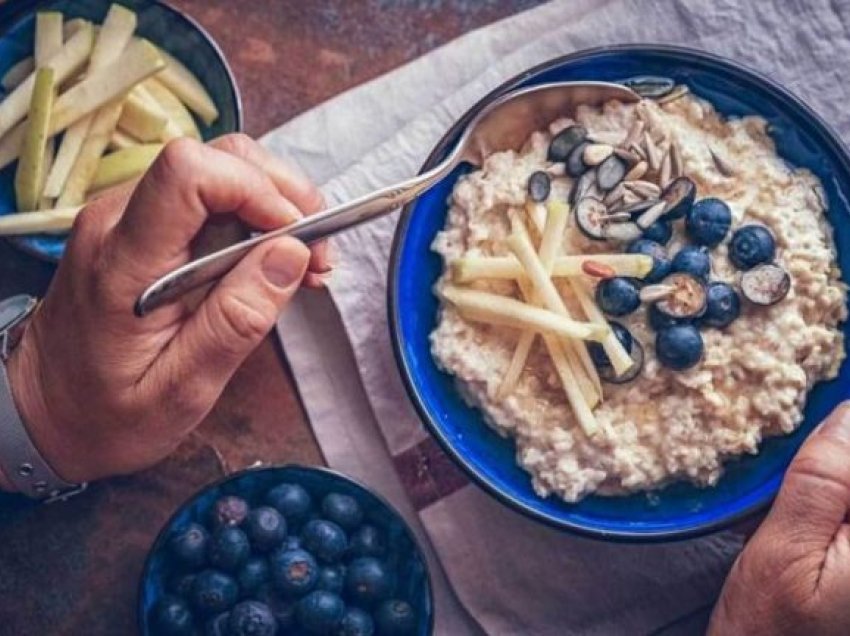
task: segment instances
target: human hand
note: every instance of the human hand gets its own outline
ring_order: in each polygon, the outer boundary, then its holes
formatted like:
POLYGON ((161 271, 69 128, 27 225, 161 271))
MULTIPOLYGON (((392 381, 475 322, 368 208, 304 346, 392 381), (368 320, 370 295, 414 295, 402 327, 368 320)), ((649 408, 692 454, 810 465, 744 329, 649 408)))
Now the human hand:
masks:
POLYGON ((715 636, 763 634, 837 636, 850 635, 850 472, 850 403, 844 403, 835 410, 804 444, 788 470, 779 494, 765 521, 746 546, 733 567, 712 617, 709 633, 715 636))
POLYGON ((310 250, 293 238, 280 238, 257 245, 210 293, 196 309, 183 299, 138 319, 132 312, 137 295, 158 277, 190 260, 192 242, 207 221, 229 212, 257 230, 272 230, 321 209, 323 199, 314 185, 244 135, 228 135, 207 146, 184 138, 169 144, 133 191, 116 192, 90 203, 78 217, 64 257, 46 295, 7 364, 14 399, 32 440, 53 469, 67 481, 78 482, 140 470, 166 457, 209 412, 236 369, 272 328, 278 315, 302 283, 317 286, 329 269, 325 245, 310 250))

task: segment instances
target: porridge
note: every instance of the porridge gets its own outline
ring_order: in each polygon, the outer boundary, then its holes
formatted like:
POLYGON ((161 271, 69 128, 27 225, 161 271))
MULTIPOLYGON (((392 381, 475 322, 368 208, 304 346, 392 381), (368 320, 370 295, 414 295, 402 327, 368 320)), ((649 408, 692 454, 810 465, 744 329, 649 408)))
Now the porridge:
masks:
POLYGON ((481 168, 459 179, 452 194, 446 224, 432 245, 446 264, 435 290, 442 300, 438 325, 431 335, 432 354, 441 368, 455 376, 464 399, 481 410, 494 430, 517 441, 517 461, 531 475, 536 492, 575 502, 592 493, 614 495, 655 488, 681 478, 709 487, 721 476, 725 459, 757 452, 763 437, 790 433, 800 424, 807 393, 816 382, 835 377, 845 354, 840 324, 846 317, 846 289, 841 279, 820 183, 809 171, 789 167, 777 154, 761 117, 725 120, 707 103, 679 87, 665 98, 578 108, 573 119, 561 119, 531 136, 522 149, 491 154, 481 168))

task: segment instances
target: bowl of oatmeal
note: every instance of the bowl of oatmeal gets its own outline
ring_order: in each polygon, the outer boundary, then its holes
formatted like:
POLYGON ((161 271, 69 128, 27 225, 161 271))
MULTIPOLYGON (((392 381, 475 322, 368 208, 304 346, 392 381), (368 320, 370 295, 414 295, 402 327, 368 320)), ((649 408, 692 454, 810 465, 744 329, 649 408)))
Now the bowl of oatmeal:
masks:
POLYGON ((480 170, 462 166, 405 211, 395 237, 389 286, 392 339, 403 380, 422 419, 448 454, 482 487, 512 508, 548 524, 601 538, 629 540, 665 540, 693 536, 725 527, 769 504, 794 453, 814 426, 850 392, 850 365, 845 364, 847 301, 846 280, 850 280, 850 232, 844 228, 850 193, 850 159, 833 132, 802 102, 763 76, 708 54, 673 47, 626 46, 582 52, 547 63, 495 90, 461 119, 432 153, 425 170, 445 156, 465 124, 481 108, 506 91, 553 82, 587 80, 631 82, 643 98, 636 103, 577 108, 532 135, 521 148, 489 156, 480 170))

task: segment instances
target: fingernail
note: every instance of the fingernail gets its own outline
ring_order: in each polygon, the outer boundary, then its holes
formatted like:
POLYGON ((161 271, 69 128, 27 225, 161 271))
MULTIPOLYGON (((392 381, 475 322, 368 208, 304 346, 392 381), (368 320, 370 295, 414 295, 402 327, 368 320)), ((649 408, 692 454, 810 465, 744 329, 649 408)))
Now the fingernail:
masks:
POLYGON ((309 256, 309 251, 304 245, 292 240, 287 240, 275 245, 265 256, 262 265, 262 270, 265 277, 272 285, 282 288, 287 288, 301 280, 304 274, 309 256))

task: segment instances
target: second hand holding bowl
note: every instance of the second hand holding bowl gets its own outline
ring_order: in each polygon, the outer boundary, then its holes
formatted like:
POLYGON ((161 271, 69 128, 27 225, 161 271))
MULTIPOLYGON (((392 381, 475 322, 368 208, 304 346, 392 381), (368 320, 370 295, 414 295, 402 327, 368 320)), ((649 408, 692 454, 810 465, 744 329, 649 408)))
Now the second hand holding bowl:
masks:
POLYGON ((423 174, 305 218, 288 226, 247 239, 188 263, 160 278, 142 293, 136 302, 135 313, 140 316, 181 296, 191 290, 219 279, 229 271, 256 245, 266 240, 282 236, 292 236, 309 245, 341 231, 379 217, 411 201, 429 189, 463 161, 480 168, 484 158, 494 152, 519 148, 533 131, 543 128, 558 117, 571 113, 580 105, 599 106, 614 99, 628 103, 639 101, 639 96, 624 85, 602 82, 562 82, 536 86, 518 90, 505 95, 477 114, 467 126, 453 150, 443 162, 423 174))

